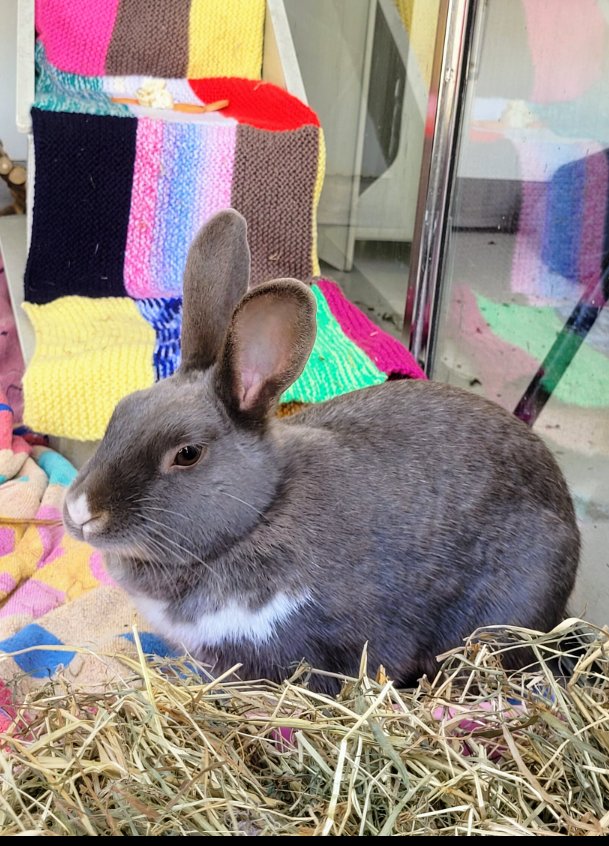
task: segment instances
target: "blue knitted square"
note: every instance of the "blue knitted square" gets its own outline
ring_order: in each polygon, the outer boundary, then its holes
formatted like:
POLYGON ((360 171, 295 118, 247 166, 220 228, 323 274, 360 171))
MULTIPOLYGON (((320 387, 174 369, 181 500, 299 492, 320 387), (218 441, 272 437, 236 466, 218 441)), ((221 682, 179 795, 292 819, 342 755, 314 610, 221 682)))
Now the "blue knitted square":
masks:
POLYGON ((182 299, 177 297, 174 298, 148 298, 135 301, 144 319, 151 324, 155 332, 156 338, 153 359, 157 381, 172 375, 178 368, 180 361, 180 343, 182 299))

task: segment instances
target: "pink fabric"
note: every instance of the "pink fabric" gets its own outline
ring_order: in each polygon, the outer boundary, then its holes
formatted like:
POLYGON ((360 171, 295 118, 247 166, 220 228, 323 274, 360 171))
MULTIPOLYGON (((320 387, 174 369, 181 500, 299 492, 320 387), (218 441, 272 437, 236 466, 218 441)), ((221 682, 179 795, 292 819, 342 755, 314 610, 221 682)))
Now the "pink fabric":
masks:
MULTIPOLYGON (((24 370, 24 363, 17 335, 14 317, 8 293, 7 284, 3 268, 0 266, 0 390, 13 410, 14 416, 6 424, 12 433, 13 422, 18 422, 22 420, 23 409, 22 378, 24 370)), ((6 441, 6 436, 2 441, 6 441)), ((11 443, 10 438, 7 443, 11 443)))
POLYGON ((542 103, 572 100, 579 97, 600 79, 603 69, 603 58, 606 28, 606 22, 597 0, 523 0, 531 58, 533 63, 535 76, 530 99, 534 102, 542 103))
POLYGON ((102 585, 115 586, 115 582, 108 574, 104 564, 102 554, 98 551, 94 551, 91 557, 90 564, 91 572, 94 578, 98 580, 102 585))
POLYGON ((63 71, 84 75, 102 76, 105 72, 105 62, 120 0, 36 0, 36 29, 45 48, 48 61, 63 71))
POLYGON ((23 615, 35 619, 66 603, 66 593, 45 583, 30 578, 23 582, 12 594, 9 601, 0 609, 0 618, 23 615))
POLYGON ((326 279, 321 279, 316 281, 328 304, 333 315, 337 320, 346 336, 359 346, 382 372, 390 376, 405 376, 415 379, 426 379, 425 375, 410 352, 398 341, 383 331, 344 296, 337 283, 326 279))
POLYGON ((237 125, 231 125, 214 127, 213 131, 207 133, 209 140, 205 150, 205 165, 199 172, 197 176, 196 206, 194 214, 195 234, 201 226, 216 213, 232 206, 231 199, 232 195, 235 153, 237 136, 237 125))
POLYGON ((124 267, 125 290, 131 297, 149 297, 157 294, 153 282, 149 258, 153 242, 159 177, 162 160, 163 138, 163 121, 141 118, 138 123, 135 160, 124 267))

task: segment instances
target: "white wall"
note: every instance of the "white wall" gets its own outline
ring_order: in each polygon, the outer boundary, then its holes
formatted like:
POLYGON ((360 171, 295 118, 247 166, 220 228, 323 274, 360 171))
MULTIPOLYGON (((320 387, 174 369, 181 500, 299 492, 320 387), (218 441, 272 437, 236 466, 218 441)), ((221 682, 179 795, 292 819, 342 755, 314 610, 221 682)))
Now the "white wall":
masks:
POLYGON ((17 131, 15 121, 16 48, 17 14, 18 0, 0 0, 0 137, 7 152, 13 160, 24 160, 26 156, 26 145, 27 137, 17 131))

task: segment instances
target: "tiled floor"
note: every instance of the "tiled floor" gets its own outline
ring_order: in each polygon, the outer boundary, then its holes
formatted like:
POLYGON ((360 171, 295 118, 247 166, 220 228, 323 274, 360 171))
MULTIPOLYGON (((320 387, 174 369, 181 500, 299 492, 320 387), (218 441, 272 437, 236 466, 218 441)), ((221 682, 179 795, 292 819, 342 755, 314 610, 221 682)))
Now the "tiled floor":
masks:
POLYGON ((322 273, 337 281, 350 299, 368 314, 370 318, 386 331, 398 338, 402 339, 402 328, 405 306, 409 267, 408 261, 409 255, 408 244, 401 245, 364 242, 358 242, 356 246, 354 268, 348 272, 342 272, 322 262, 321 267, 322 273))

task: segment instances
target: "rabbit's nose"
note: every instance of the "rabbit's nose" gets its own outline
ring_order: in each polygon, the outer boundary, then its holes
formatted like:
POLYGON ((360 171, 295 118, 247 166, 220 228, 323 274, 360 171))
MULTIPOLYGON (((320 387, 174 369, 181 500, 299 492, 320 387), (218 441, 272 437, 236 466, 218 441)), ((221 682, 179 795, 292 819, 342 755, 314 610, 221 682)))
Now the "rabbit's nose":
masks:
POLYGON ((75 496, 68 495, 66 499, 66 510, 69 518, 75 526, 81 532, 84 539, 87 540, 104 526, 107 521, 108 517, 107 513, 102 511, 96 514, 91 513, 86 493, 81 493, 75 496))

